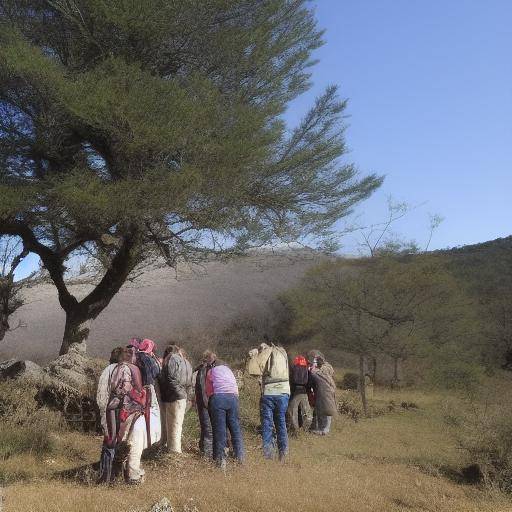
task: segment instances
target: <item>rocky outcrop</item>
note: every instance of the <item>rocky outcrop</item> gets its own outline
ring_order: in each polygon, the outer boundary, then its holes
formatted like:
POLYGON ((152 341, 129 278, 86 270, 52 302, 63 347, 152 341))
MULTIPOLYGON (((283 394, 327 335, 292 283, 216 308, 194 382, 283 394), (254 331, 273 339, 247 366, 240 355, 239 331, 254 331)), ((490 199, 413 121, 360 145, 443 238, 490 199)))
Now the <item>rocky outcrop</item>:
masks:
POLYGON ((95 394, 98 377, 104 366, 104 362, 90 358, 85 353, 85 345, 73 345, 68 353, 59 357, 43 368, 30 361, 10 360, 0 363, 0 380, 15 379, 30 380, 38 390, 36 398, 39 404, 62 412, 65 418, 73 427, 81 430, 92 431, 97 429, 98 421, 97 407, 95 403, 95 394))
POLYGON ((91 358, 86 355, 84 342, 79 344, 72 344, 69 351, 65 354, 50 362, 44 370, 50 377, 55 379, 64 384, 72 387, 83 393, 93 393, 96 386, 98 375, 100 374, 103 365, 96 360, 91 358))
POLYGON ((43 379, 44 375, 44 371, 40 366, 33 362, 28 360, 19 360, 12 359, 0 363, 0 380, 2 380, 18 378, 37 382, 43 379))

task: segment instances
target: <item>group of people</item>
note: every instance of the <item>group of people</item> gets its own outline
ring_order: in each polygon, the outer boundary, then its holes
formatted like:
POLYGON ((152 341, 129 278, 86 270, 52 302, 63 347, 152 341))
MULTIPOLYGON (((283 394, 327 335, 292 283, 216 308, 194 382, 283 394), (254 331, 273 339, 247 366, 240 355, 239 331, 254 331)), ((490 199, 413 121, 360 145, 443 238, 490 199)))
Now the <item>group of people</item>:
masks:
MULTIPOLYGON (((172 343, 165 349, 162 360, 157 356, 155 343, 148 339, 132 338, 126 347, 116 347, 111 354, 110 363, 103 371, 98 382, 97 399, 104 436, 100 461, 100 482, 111 483, 120 467, 128 484, 139 484, 145 479, 140 459, 144 450, 155 444, 158 452, 182 453, 182 433, 185 414, 190 404, 195 403, 199 420, 200 432, 199 448, 204 457, 211 459, 220 467, 225 467, 230 445, 235 461, 244 463, 245 453, 243 435, 240 421, 239 386, 232 369, 211 350, 205 351, 199 364, 194 370, 185 349, 172 343)), ((247 372, 259 380, 261 388, 260 408, 261 430, 264 458, 271 459, 277 455, 280 461, 284 461, 288 453, 288 429, 294 425, 290 418, 301 416, 300 426, 306 427, 304 403, 313 406, 311 432, 324 435, 329 432, 332 418, 336 413, 334 371, 319 351, 312 351, 305 356, 297 356, 290 365, 285 348, 263 342, 258 348, 250 351, 247 364, 247 372)))

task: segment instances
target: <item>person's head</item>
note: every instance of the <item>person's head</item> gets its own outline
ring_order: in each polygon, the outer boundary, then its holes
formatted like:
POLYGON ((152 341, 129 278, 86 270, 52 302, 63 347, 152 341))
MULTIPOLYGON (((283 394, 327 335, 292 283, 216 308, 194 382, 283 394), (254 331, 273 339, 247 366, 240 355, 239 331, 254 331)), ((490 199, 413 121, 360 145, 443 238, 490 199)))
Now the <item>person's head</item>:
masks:
POLYGON ((136 358, 135 356, 136 352, 136 350, 132 347, 123 347, 121 350, 120 355, 119 362, 131 363, 133 364, 136 358))
POLYGON ((299 355, 295 357, 293 361, 293 365, 296 366, 307 367, 308 363, 307 359, 303 356, 301 355, 299 355))
POLYGON ((307 354, 307 359, 310 364, 317 364, 319 358, 322 358, 325 362, 325 358, 322 353, 318 350, 314 349, 315 350, 310 350, 307 354))
POLYGON ((170 355, 175 354, 179 354, 181 349, 180 348, 178 345, 174 344, 171 344, 167 346, 164 352, 164 358, 168 357, 170 355))
POLYGON ((203 352, 202 357, 202 363, 206 365, 211 365, 216 361, 217 357, 217 356, 214 351, 209 350, 207 350, 203 352))
POLYGON ((269 348, 269 345, 266 343, 261 343, 258 348, 258 352, 261 353, 265 350, 269 348))
POLYGON ((156 349, 156 345, 152 340, 148 339, 144 339, 139 343, 138 350, 139 350, 148 354, 154 353, 156 349))
POLYGON ((129 347, 133 347, 137 349, 139 349, 140 345, 141 344, 143 340, 141 338, 137 337, 132 337, 129 341, 129 342, 127 346, 129 347))
POLYGON ((121 354, 123 350, 123 347, 117 347, 112 350, 110 357, 110 361, 109 359, 110 364, 116 364, 120 362, 121 360, 121 354))

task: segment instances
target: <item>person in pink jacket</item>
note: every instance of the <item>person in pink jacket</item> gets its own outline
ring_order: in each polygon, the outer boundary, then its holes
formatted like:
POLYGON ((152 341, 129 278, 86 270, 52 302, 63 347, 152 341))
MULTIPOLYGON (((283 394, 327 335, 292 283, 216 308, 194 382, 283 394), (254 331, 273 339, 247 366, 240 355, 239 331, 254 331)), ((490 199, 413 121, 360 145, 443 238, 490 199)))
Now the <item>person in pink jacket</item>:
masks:
POLYGON ((242 433, 240 423, 238 386, 234 374, 226 364, 215 359, 209 366, 206 376, 206 383, 205 387, 208 400, 208 406, 213 432, 213 458, 219 467, 224 468, 226 463, 224 447, 226 446, 227 428, 230 433, 235 458, 242 464, 245 456, 242 433))

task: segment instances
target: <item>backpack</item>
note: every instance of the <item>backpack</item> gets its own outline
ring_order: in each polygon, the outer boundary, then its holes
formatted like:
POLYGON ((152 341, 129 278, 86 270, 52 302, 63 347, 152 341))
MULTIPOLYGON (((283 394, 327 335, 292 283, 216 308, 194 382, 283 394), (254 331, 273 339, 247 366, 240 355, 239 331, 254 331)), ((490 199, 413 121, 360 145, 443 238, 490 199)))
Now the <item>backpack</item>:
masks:
POLYGON ((308 368, 300 365, 294 365, 291 369, 291 376, 290 380, 292 385, 295 386, 306 387, 308 383, 309 377, 309 373, 308 368))
POLYGON ((273 345, 267 349, 271 352, 266 362, 263 373, 263 381, 264 385, 282 382, 288 382, 289 378, 289 367, 287 354, 284 348, 273 345))

